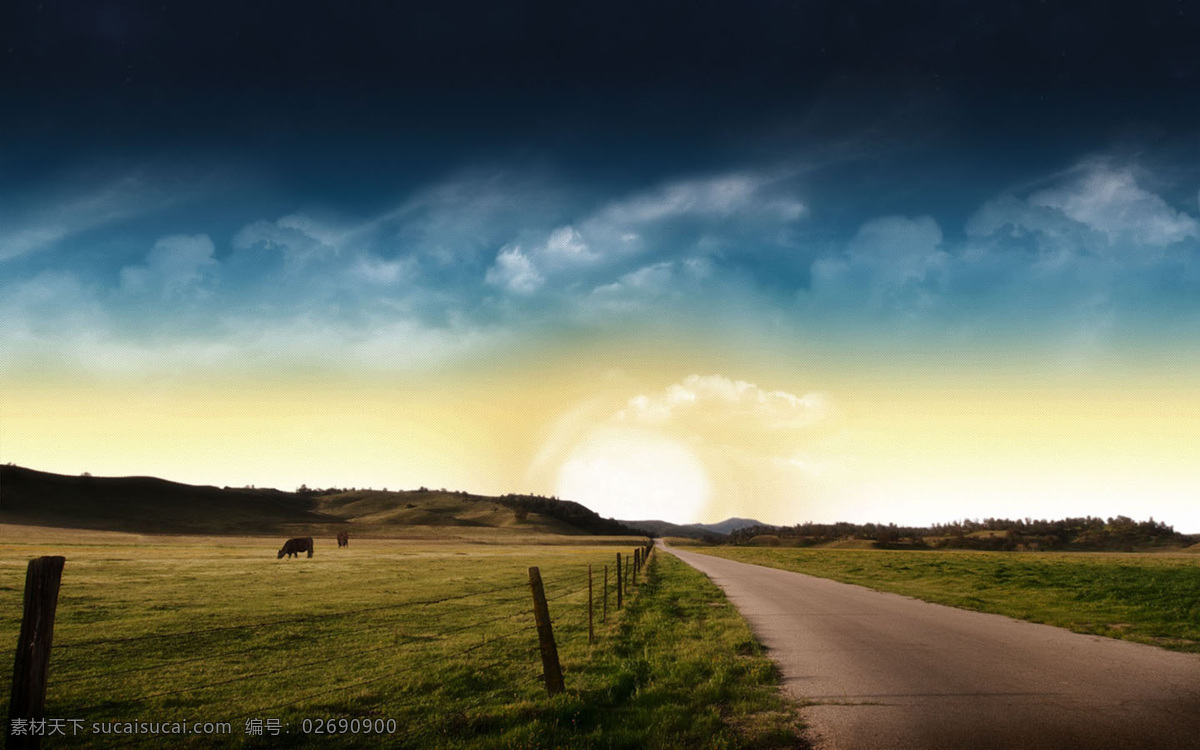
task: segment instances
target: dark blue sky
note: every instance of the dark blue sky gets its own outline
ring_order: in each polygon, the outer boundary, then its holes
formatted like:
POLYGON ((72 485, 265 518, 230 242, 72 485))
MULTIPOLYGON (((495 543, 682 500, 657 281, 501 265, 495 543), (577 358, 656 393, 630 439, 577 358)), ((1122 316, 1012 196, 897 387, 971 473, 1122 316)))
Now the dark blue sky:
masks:
POLYGON ((875 127, 898 145, 928 138, 940 147, 913 157, 989 168, 1059 159, 1126 138, 1159 139, 1194 133, 1200 111, 1200 9, 1185 0, 1141 3, 957 2, 551 3, 205 3, 17 1, 6 4, 2 70, 6 173, 28 178, 78 167, 80 160, 213 159, 250 163, 291 178, 348 183, 395 180, 394 173, 433 174, 448 163, 525 155, 553 159, 598 179, 638 180, 661 171, 702 170, 748 154, 769 159, 798 140, 813 141, 875 127), (299 156, 308 163, 301 174, 291 173, 299 156))
MULTIPOLYGON (((1195 290, 1200 142, 1200 9, 1190 0, 1113 4, 1042 2, 465 3, 167 3, 14 1, 0 17, 0 257, 16 319, 46 320, 26 301, 55 288, 113 328, 111 335, 146 346, 144 305, 171 299, 161 336, 199 335, 226 342, 213 310, 234 311, 242 323, 307 315, 362 327, 379 316, 444 327, 448 319, 536 331, 540 322, 567 320, 579 299, 654 279, 668 287, 702 266, 691 301, 713 295, 805 325, 840 308, 855 319, 863 301, 852 289, 887 286, 869 299, 883 328, 920 310, 942 326, 993 320, 1009 308, 1050 312, 1099 298, 1137 320, 1178 309, 1195 290), (392 287, 346 292, 320 284, 343 275, 348 289, 365 275, 392 287), (838 276, 837 303, 807 299, 838 276), (1026 283, 1049 263, 1061 273, 1052 284, 1026 283), (1063 252, 1087 267, 1052 265, 1063 252)), ((653 315, 685 315, 686 304, 664 303, 653 315)), ((45 349, 33 323, 18 339, 45 349)), ((51 340, 79 322, 46 328, 51 340)))

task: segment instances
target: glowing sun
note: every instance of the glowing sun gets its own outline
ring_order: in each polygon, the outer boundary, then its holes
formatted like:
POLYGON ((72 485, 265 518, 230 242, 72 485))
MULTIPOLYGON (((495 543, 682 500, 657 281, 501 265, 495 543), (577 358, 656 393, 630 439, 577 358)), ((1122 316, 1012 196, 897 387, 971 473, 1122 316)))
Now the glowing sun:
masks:
POLYGON ((699 515, 708 501, 711 489, 707 475, 699 459, 683 444, 654 433, 622 428, 606 428, 593 432, 570 453, 559 470, 556 490, 559 497, 578 502, 606 517, 629 520, 659 519, 677 523, 692 523, 700 520, 699 515))

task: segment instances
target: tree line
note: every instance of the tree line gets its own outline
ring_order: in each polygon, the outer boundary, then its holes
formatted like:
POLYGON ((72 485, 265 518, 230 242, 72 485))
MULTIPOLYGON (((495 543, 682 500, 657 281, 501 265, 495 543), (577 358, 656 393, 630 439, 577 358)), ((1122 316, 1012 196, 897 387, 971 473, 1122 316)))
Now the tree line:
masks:
POLYGON ((553 496, 507 494, 496 498, 497 502, 514 510, 519 520, 524 520, 529 511, 558 519, 589 533, 597 535, 628 536, 647 536, 644 532, 632 528, 616 520, 602 517, 594 511, 576 502, 563 500, 553 496))
POLYGON ((805 523, 792 526, 754 526, 736 530, 723 539, 714 535, 706 541, 739 545, 810 546, 843 540, 867 540, 880 548, 938 548, 1017 551, 1050 550, 1126 551, 1135 549, 1189 545, 1193 540, 1167 524, 1153 520, 1139 521, 1121 515, 1107 519, 1091 516, 1054 520, 989 518, 981 520, 964 520, 928 526, 901 526, 875 523, 857 524, 845 522, 830 524, 805 523))

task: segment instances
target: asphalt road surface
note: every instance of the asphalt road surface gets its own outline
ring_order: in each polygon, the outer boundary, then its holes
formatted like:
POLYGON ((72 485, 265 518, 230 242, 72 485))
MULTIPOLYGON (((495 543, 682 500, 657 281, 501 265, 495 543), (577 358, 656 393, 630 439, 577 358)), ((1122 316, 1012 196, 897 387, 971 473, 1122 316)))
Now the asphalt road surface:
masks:
POLYGON ((1200 748, 1200 655, 1177 653, 1135 643, 1073 633, 1062 629, 943 606, 795 573, 669 548, 664 548, 720 585, 782 670, 785 688, 800 704, 814 745, 822 750, 954 749, 997 748, 1090 750, 1095 748, 1134 749, 1200 748))

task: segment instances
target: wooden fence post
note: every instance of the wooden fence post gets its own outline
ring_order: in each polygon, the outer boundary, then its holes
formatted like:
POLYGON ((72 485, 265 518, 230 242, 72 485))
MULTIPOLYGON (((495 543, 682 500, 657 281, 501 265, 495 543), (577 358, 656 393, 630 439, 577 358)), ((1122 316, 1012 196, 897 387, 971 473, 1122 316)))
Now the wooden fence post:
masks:
POLYGON ((593 585, 592 566, 589 562, 588 569, 588 622, 589 644, 594 642, 593 607, 593 585))
POLYGON ((529 568, 529 576, 534 605, 534 612, 540 644, 545 685, 549 696, 564 692, 564 684, 556 646, 539 568, 535 566, 529 568))
POLYGON ((621 561, 621 553, 616 553, 616 581, 617 603, 617 610, 621 609, 623 605, 623 581, 621 561))
POLYGON ((49 662, 58 595, 65 558, 60 556, 47 556, 33 559, 28 564, 25 584, 23 617, 14 662, 8 726, 5 731, 7 750, 40 748, 40 735, 27 734, 15 735, 11 733, 14 719, 43 719, 49 662))
POLYGON ((607 563, 604 567, 603 605, 602 614, 602 622, 606 623, 607 619, 608 597, 609 577, 607 563))

